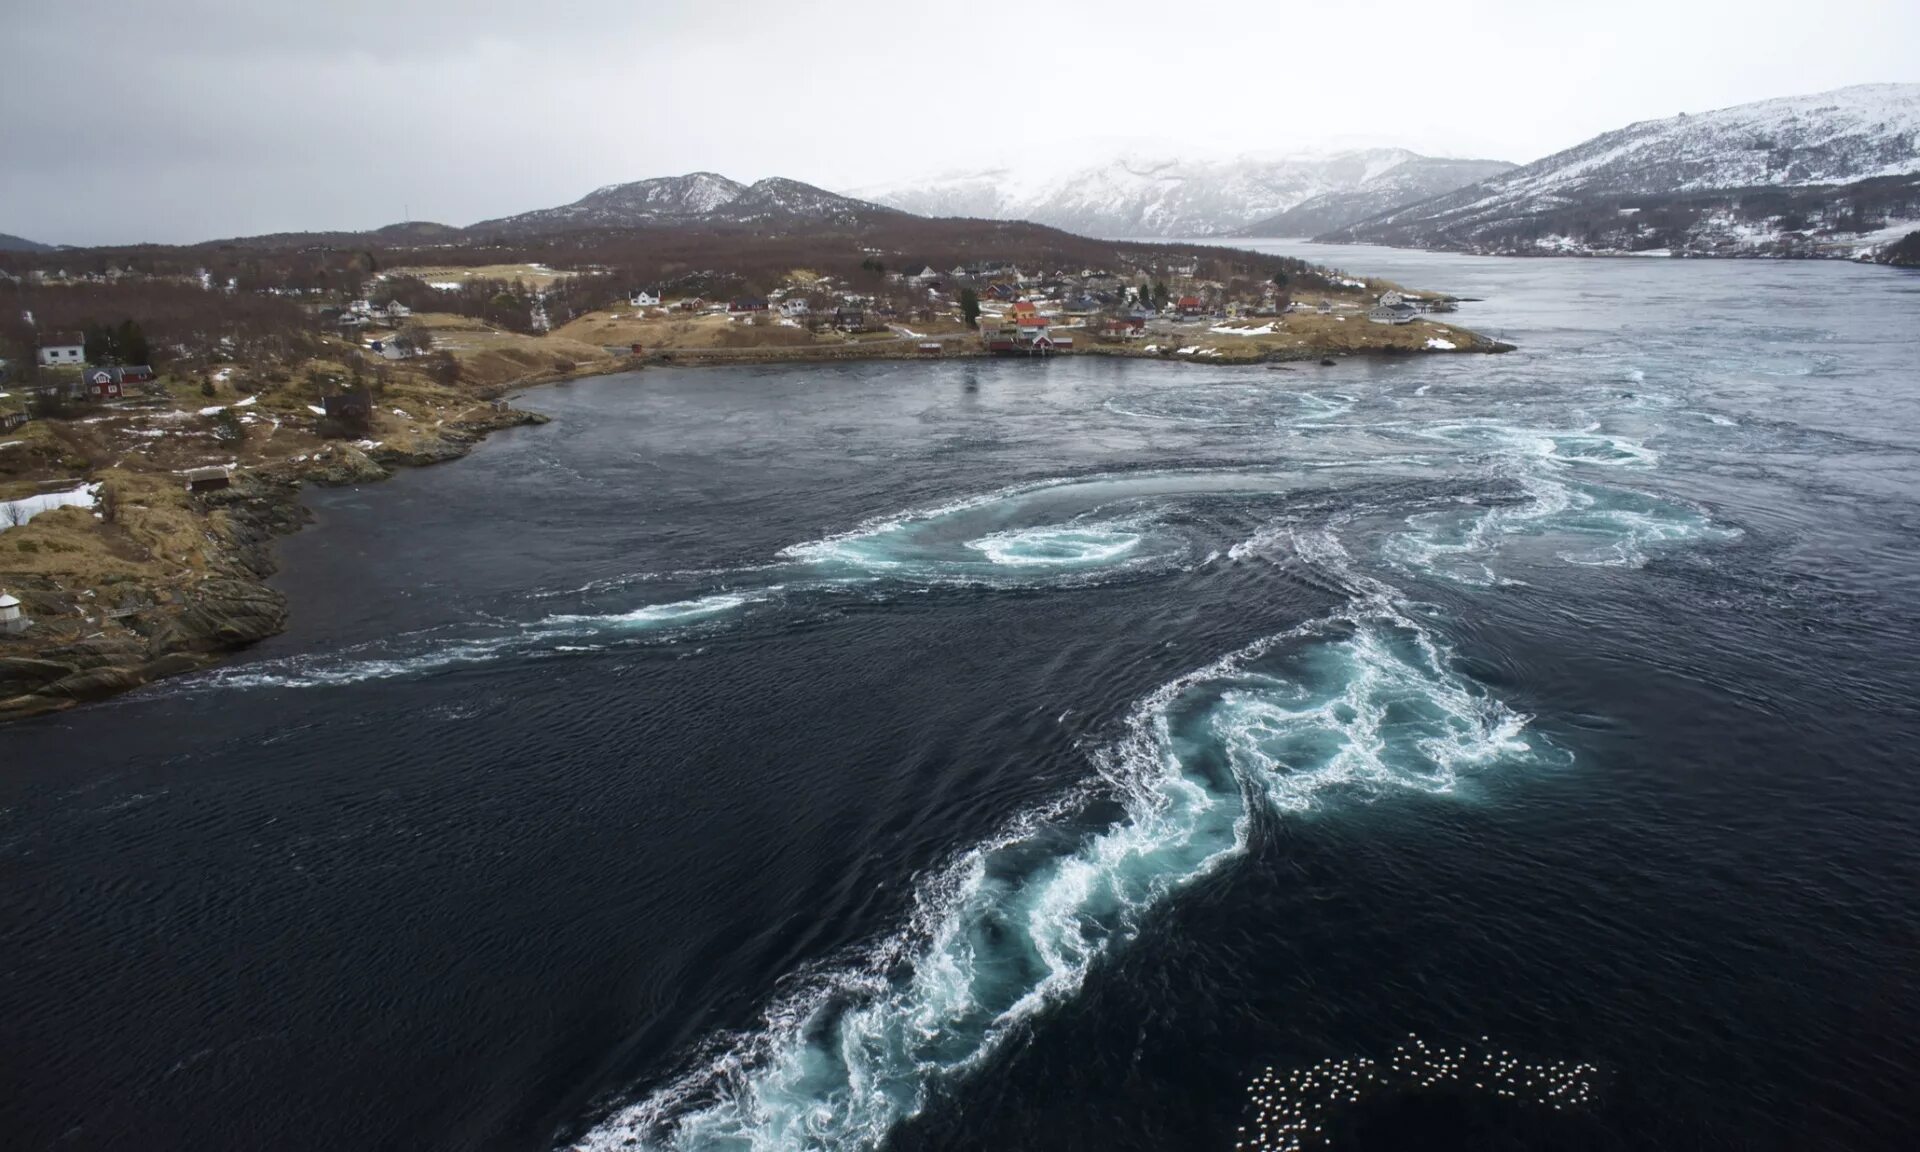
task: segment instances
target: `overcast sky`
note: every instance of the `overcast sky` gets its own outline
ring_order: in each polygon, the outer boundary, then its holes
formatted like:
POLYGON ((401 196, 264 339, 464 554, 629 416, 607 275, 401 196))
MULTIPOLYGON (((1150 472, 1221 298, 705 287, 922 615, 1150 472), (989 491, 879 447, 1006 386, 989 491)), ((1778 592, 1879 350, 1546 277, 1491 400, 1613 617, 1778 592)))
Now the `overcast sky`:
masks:
POLYGON ((838 190, 1047 151, 1232 151, 1395 143, 1434 154, 1531 160, 1631 121, 1867 82, 1920 80, 1920 0, 1553 3, 1187 3, 1120 0, 1062 3, 571 0, 1 0, 0 230, 54 243, 176 242, 283 230, 364 229, 410 217, 456 224, 570 201, 601 184, 707 169, 745 180, 780 174, 838 190))

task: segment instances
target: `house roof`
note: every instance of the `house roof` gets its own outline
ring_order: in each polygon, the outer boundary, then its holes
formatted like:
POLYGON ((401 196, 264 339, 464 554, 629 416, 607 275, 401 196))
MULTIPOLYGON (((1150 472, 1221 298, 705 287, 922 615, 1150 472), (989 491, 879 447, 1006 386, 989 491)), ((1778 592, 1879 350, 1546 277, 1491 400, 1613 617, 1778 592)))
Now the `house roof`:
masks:
POLYGON ((1022 327, 1041 327, 1048 326, 1051 322, 1044 316, 1023 314, 1016 316, 1016 324, 1022 327))
POLYGON ((1013 310, 1015 314, 1032 314, 1037 312, 1037 307, 1031 301, 1025 300, 1021 300, 1014 303, 1013 310))
POLYGON ((0 593, 0 608, 17 607, 21 602, 9 594, 4 593, 0 593))

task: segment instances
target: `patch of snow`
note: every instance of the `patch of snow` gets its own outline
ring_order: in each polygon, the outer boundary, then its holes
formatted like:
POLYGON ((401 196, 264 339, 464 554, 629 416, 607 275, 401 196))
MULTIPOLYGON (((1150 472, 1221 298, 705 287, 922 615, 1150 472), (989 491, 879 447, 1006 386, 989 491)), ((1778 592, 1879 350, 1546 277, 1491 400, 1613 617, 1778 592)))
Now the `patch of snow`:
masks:
POLYGON ((1239 336, 1255 336, 1275 333, 1276 328, 1273 322, 1258 326, 1252 327, 1216 326, 1209 328, 1209 333, 1239 336))
POLYGON ((214 405, 199 409, 198 414, 202 416, 213 416, 227 409, 225 405, 214 405))
POLYGON ((309 404, 307 406, 309 411, 318 416, 325 416, 327 413, 323 406, 309 404))
POLYGON ((233 404, 233 407, 240 408, 250 407, 257 402, 257 396, 249 396, 233 404))
POLYGON ((1433 350, 1456 350, 1456 346, 1452 341, 1439 337, 1430 337, 1425 344, 1426 349, 1433 350))
POLYGON ((462 283, 455 281, 435 281, 428 284, 429 287, 440 291, 457 291, 462 289, 462 283))
POLYGON ((91 508, 96 502, 99 485, 82 483, 71 490, 34 495, 9 501, 0 501, 0 533, 19 523, 24 524, 39 514, 56 508, 68 506, 91 508))

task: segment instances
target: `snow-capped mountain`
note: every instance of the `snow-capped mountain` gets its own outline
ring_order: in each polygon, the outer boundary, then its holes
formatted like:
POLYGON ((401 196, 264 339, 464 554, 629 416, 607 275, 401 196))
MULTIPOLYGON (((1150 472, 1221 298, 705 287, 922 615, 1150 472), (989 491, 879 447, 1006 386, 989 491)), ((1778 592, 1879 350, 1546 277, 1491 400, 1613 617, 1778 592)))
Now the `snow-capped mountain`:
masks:
POLYGON ((743 224, 786 221, 800 219, 849 225, 860 224, 882 216, 899 216, 898 210, 834 193, 794 180, 774 177, 761 180, 742 190, 738 196, 707 211, 707 219, 743 224))
POLYGON ((1490 252, 1668 250, 1705 254, 1845 255, 1920 217, 1920 84, 1873 84, 1637 123, 1436 199, 1387 212, 1322 238, 1490 252))
POLYGON ((1414 204, 1516 168, 1511 162, 1486 160, 1438 158, 1408 153, 1406 160, 1360 181, 1356 186, 1322 193, 1243 229, 1242 235, 1292 237, 1310 236, 1340 228, 1400 207, 1414 204))
POLYGON ((808 222, 854 224, 879 215, 895 215, 894 210, 860 201, 792 180, 768 177, 749 186, 712 172, 697 172, 681 176, 654 178, 599 188, 572 204, 481 222, 468 230, 492 234, 527 234, 606 228, 654 227, 696 223, 749 224, 808 222))
POLYGON ((1436 161, 1403 149, 1369 149, 1320 155, 1248 156, 1215 160, 1127 156, 1057 174, 1005 166, 857 190, 860 197, 920 215, 1029 220, 1092 236, 1204 236, 1238 232, 1312 199, 1369 189, 1381 190, 1392 205, 1407 203, 1399 195, 1423 199, 1510 166, 1490 161, 1436 161), (1456 179, 1451 164, 1473 165, 1456 179))

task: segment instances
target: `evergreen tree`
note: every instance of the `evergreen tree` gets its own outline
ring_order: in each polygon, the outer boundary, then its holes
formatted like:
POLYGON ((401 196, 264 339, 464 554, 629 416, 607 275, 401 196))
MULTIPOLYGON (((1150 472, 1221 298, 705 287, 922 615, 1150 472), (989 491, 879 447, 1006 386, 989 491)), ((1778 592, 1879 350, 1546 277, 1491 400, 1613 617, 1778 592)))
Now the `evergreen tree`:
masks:
POLYGON ((977 327, 981 310, 977 292, 971 286, 962 289, 959 295, 959 301, 963 317, 969 327, 977 327))
POLYGON ((138 323, 129 318, 120 324, 115 334, 115 350, 120 363, 133 365, 150 364, 151 360, 148 342, 138 323))

